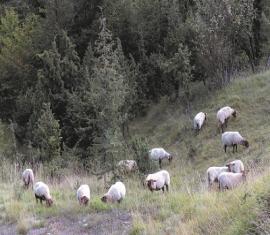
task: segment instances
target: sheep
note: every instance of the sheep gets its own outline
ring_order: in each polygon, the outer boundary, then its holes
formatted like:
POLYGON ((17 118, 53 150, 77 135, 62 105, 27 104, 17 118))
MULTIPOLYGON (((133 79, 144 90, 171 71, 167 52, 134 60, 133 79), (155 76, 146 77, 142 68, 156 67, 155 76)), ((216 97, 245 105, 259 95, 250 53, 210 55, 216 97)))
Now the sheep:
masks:
POLYGON ((39 198, 41 205, 42 203, 42 201, 45 200, 47 205, 47 206, 51 206, 53 203, 52 197, 51 197, 48 185, 47 185, 44 183, 40 181, 40 182, 35 183, 34 188, 34 192, 36 200, 37 203, 39 198))
POLYGON ((33 187, 34 181, 34 174, 32 169, 25 169, 22 174, 22 179, 25 187, 28 188, 29 188, 29 185, 32 185, 33 187))
POLYGON ((149 157, 151 160, 155 160, 157 161, 158 159, 159 163, 160 169, 161 167, 161 163, 163 159, 168 159, 170 163, 171 162, 173 157, 170 153, 166 152, 163 148, 154 148, 149 151, 149 157))
POLYGON ((78 200, 80 205, 85 205, 85 206, 87 205, 89 200, 90 200, 90 189, 88 185, 84 184, 80 186, 77 191, 77 198, 78 200))
POLYGON ((194 118, 193 122, 194 128, 195 130, 199 131, 202 127, 205 121, 206 121, 207 115, 207 114, 203 112, 199 112, 194 118))
POLYGON ((114 203, 117 201, 119 203, 123 200, 126 194, 126 190, 125 186, 122 182, 118 181, 110 187, 108 191, 101 199, 101 201, 105 203, 109 202, 114 203))
POLYGON ((226 106, 222 108, 217 112, 217 118, 223 134, 224 130, 224 127, 227 127, 227 124, 228 120, 231 116, 236 117, 236 110, 235 110, 228 106, 226 106))
POLYGON ((239 132, 224 132, 222 135, 222 142, 224 149, 225 153, 228 146, 233 146, 233 153, 234 153, 236 149, 236 153, 237 151, 237 144, 239 144, 245 146, 247 149, 249 146, 249 142, 241 136, 239 132))
POLYGON ((117 165, 118 169, 124 171, 126 173, 134 172, 139 169, 138 168, 137 164, 135 160, 121 160, 117 165))
POLYGON ((167 189, 165 190, 169 191, 170 180, 170 176, 167 170, 162 170, 155 173, 151 174, 149 174, 146 179, 147 180, 145 180, 148 187, 151 192, 160 190, 161 188, 164 194, 165 188, 167 189))
POLYGON ((229 167, 231 172, 238 173, 240 173, 244 171, 245 169, 244 170, 244 165, 242 161, 240 160, 235 160, 231 162, 230 162, 227 164, 225 165, 229 167))
POLYGON ((212 166, 214 167, 209 167, 207 170, 207 177, 208 183, 208 187, 211 188, 214 182, 218 182, 218 177, 221 173, 225 172, 229 172, 230 170, 231 169, 227 166, 218 167, 212 166))
POLYGON ((244 171, 240 173, 226 172, 221 173, 218 178, 219 186, 219 190, 231 189, 236 187, 237 186, 241 183, 245 181, 246 181, 246 175, 245 171, 244 171))

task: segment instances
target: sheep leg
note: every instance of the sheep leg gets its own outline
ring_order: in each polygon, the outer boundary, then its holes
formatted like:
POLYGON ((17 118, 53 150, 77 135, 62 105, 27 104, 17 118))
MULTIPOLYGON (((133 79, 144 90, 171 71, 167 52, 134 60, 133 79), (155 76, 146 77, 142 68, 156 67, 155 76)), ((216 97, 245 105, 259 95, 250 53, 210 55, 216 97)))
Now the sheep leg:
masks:
POLYGON ((122 199, 122 198, 116 201, 119 203, 121 203, 122 199))
POLYGON ((159 164, 161 170, 161 159, 159 159, 159 164))
POLYGON ((164 187, 164 185, 162 188, 163 194, 165 190, 164 187))
POLYGON ((236 147, 236 153, 237 151, 237 144, 235 145, 236 147))
POLYGON ((226 154, 226 151, 227 145, 224 145, 224 150, 226 154))
POLYGON ((167 193, 169 190, 169 185, 167 184, 165 185, 166 187, 167 193))
POLYGON ((36 203, 38 203, 38 198, 36 194, 35 193, 36 203))

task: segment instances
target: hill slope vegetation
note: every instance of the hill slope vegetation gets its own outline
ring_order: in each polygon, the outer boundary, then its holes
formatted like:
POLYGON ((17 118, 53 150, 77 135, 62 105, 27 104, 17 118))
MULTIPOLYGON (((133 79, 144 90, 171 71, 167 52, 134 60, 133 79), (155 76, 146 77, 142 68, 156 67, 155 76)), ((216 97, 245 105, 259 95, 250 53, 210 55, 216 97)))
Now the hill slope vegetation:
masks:
MULTIPOLYGON (((1 224, 12 224, 11 227, 3 227, 3 231, 15 231, 21 234, 31 234, 33 230, 61 234, 61 226, 76 226, 77 231, 92 234, 116 233, 129 234, 267 234, 270 230, 269 224, 270 174, 269 168, 270 112, 270 72, 265 72, 250 77, 237 79, 225 88, 210 94, 200 85, 193 92, 195 94, 188 113, 182 105, 169 105, 165 98, 158 104, 152 106, 146 116, 134 121, 131 127, 131 134, 146 137, 150 147, 162 146, 176 155, 171 165, 164 161, 163 168, 169 171, 171 175, 171 188, 169 193, 156 192, 152 193, 142 186, 141 180, 137 175, 127 176, 122 178, 127 188, 127 195, 121 204, 113 205, 104 204, 99 200, 105 191, 101 180, 89 174, 85 175, 74 175, 67 172, 63 181, 50 181, 51 193, 55 201, 53 207, 47 209, 44 205, 36 204, 32 191, 23 191, 20 180, 20 172, 13 166, 3 161, 1 168, 0 216, 1 224), (206 169, 210 166, 221 165, 233 159, 242 159, 249 171, 247 183, 234 190, 226 192, 208 191, 205 176, 206 169), (238 111, 237 117, 229 121, 227 130, 237 130, 250 141, 249 149, 238 148, 238 153, 233 154, 231 148, 225 154, 221 145, 221 135, 217 129, 216 112, 219 108, 228 104, 238 111), (91 192, 90 206, 83 208, 79 206, 75 196, 75 191, 80 183, 90 184, 91 192), (206 124, 197 136, 192 129, 192 116, 201 111, 208 112, 208 118, 206 124), (96 229, 99 225, 102 229, 105 224, 101 223, 103 217, 112 225, 106 227, 106 231, 96 229)), ((42 166, 36 173, 36 178, 49 183, 49 179, 44 177, 42 166)), ((7 148, 7 141, 1 142, 1 148, 7 148)))

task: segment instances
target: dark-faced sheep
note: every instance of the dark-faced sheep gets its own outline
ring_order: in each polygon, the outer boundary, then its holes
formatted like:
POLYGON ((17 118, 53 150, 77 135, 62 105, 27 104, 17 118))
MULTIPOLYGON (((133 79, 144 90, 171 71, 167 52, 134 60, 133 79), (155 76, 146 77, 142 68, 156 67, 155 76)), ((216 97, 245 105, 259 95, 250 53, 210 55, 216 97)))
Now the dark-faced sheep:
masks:
POLYGON ((236 160, 232 161, 225 165, 228 167, 229 167, 230 171, 229 169, 230 172, 239 173, 243 172, 245 170, 243 162, 240 160, 236 160))
POLYGON ((126 190, 125 186, 121 181, 117 182, 110 187, 109 191, 105 194, 104 195, 101 199, 102 201, 106 203, 108 202, 113 203, 117 202, 120 203, 124 198, 126 194, 126 190))
POLYGON ((32 169, 25 169, 22 174, 22 179, 25 187, 28 188, 29 188, 30 185, 32 185, 33 187, 34 183, 34 174, 32 169))
POLYGON ((161 163, 163 159, 168 159, 170 163, 171 162, 173 157, 172 154, 169 153, 162 148, 154 148, 149 151, 149 158, 152 160, 159 161, 159 165, 161 169, 161 163))
POLYGON ((169 191, 170 180, 170 176, 167 170, 162 170, 155 173, 151 174, 149 174, 146 179, 147 180, 145 180, 148 187, 151 192, 161 190, 164 192, 166 186, 166 190, 169 191))
POLYGON ((77 198, 79 202, 80 205, 85 205, 85 207, 88 203, 90 199, 90 189, 88 185, 84 184, 85 185, 82 185, 78 188, 77 193, 77 198))
POLYGON ((206 122, 207 114, 203 112, 199 112, 194 118, 193 123, 194 128, 197 132, 198 131, 202 128, 202 125, 203 127, 205 120, 206 122))
POLYGON ((240 184, 246 181, 246 173, 244 172, 238 173, 228 172, 224 172, 220 174, 218 178, 219 185, 219 189, 221 190, 232 189, 236 187, 240 184))
POLYGON ((40 200, 41 205, 43 200, 46 201, 47 206, 51 206, 53 203, 52 196, 51 198, 50 191, 48 185, 42 182, 37 182, 36 184, 35 182, 34 188, 34 192, 37 203, 39 199, 40 200))
POLYGON ((217 112, 217 119, 219 123, 219 125, 222 131, 223 134, 225 127, 227 127, 228 120, 231 116, 236 117, 236 111, 232 108, 228 106, 226 106, 222 108, 217 112))
POLYGON ((214 182, 218 182, 218 177, 221 173, 225 172, 229 172, 230 171, 229 167, 225 166, 221 167, 212 166, 214 167, 209 167, 207 170, 207 176, 208 186, 210 190, 214 183, 214 182))
POLYGON ((136 171, 137 169, 138 171, 138 167, 137 164, 135 160, 121 160, 117 165, 117 167, 121 172, 126 173, 131 173, 136 171))
POLYGON ((224 149, 225 153, 227 147, 233 147, 233 154, 236 150, 237 153, 237 145, 242 145, 246 147, 247 149, 249 146, 249 142, 241 136, 239 132, 233 132, 229 131, 231 132, 224 132, 222 135, 222 142, 224 149))

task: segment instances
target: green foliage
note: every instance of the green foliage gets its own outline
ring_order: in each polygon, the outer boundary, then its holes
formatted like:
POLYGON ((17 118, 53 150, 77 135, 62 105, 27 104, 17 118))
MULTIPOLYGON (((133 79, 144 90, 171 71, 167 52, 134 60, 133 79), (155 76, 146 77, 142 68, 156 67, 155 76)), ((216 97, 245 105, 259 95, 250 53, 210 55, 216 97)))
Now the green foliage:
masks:
POLYGON ((158 168, 158 164, 154 161, 150 160, 149 155, 148 157, 149 146, 147 142, 144 138, 138 137, 134 137, 131 141, 131 147, 134 153, 134 158, 137 163, 139 171, 142 175, 150 174, 151 173, 155 172, 158 168))
POLYGON ((1 118, 6 119, 11 118, 11 117, 15 111, 15 104, 17 96, 26 89, 32 75, 33 69, 31 62, 35 53, 36 48, 34 47, 33 38, 38 27, 38 17, 32 14, 30 14, 22 21, 14 10, 6 8, 4 13, 0 19, 0 69, 1 73, 0 80, 0 91, 1 95, 0 100, 1 114, 1 118))
POLYGON ((41 149, 41 153, 40 160, 44 162, 50 162, 54 166, 53 162, 49 161, 54 161, 60 157, 61 132, 60 126, 58 121, 55 118, 53 114, 49 103, 45 103, 44 102, 42 111, 37 123, 37 128, 34 132, 35 140, 35 145, 41 149))

